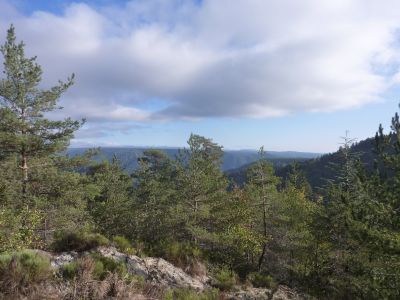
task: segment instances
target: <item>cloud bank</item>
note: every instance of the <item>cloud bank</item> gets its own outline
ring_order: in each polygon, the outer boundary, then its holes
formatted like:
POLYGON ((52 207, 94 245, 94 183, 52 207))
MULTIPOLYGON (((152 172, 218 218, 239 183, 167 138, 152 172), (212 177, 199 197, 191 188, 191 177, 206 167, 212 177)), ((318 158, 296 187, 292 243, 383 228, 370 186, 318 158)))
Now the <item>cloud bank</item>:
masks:
POLYGON ((5 32, 11 21, 16 26, 17 37, 26 41, 28 54, 37 56, 44 70, 44 85, 49 86, 75 72, 76 83, 61 101, 65 109, 62 114, 78 118, 85 117, 91 122, 103 121, 138 122, 178 119, 195 119, 211 117, 258 118, 279 116, 300 112, 332 111, 357 107, 380 99, 380 95, 391 86, 399 82, 399 55, 400 1, 344 0, 331 1, 309 0, 205 0, 201 1, 161 0, 138 0, 119 5, 90 6, 83 3, 68 3, 60 15, 38 10, 29 15, 24 15, 7 0, 0 0, 0 39, 4 40, 5 32), (155 101, 163 105, 149 105, 155 101))

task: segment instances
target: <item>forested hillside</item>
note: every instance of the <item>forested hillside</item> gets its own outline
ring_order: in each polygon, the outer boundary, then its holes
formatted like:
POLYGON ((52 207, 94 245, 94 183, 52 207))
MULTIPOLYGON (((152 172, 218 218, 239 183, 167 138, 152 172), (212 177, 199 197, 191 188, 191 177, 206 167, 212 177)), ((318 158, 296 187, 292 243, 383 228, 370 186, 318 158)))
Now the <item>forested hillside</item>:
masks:
MULTIPOLYGON (((343 157, 342 153, 343 149, 339 149, 336 152, 322 155, 318 157, 309 159, 299 158, 291 160, 281 160, 275 161, 271 160, 274 166, 275 170, 277 176, 284 179, 288 178, 294 166, 304 175, 306 180, 315 191, 321 191, 332 181, 336 180, 340 174, 340 171, 337 166, 343 163, 343 157)), ((375 163, 378 159, 378 155, 375 138, 370 138, 357 142, 350 141, 351 154, 359 159, 365 169, 372 172, 375 163)), ((235 169, 229 169, 226 173, 229 178, 239 185, 242 185, 246 180, 246 169, 253 164, 251 163, 248 164, 235 169)))
MULTIPOLYGON (((92 158, 98 161, 105 159, 111 161, 114 157, 118 159, 123 169, 128 172, 132 172, 138 169, 139 166, 138 159, 144 156, 144 152, 151 149, 161 151, 167 154, 169 158, 174 159, 179 155, 180 148, 147 148, 125 147, 102 147, 98 149, 99 153, 92 158)), ((225 150, 223 155, 221 168, 224 171, 235 169, 245 166, 259 159, 259 156, 256 150, 225 150)), ((323 154, 313 153, 289 151, 284 151, 280 152, 276 151, 265 151, 265 158, 269 161, 276 167, 280 168, 289 164, 295 161, 302 161, 318 157, 323 154)), ((90 148, 69 148, 66 153, 73 157, 77 155, 82 155, 90 148)))
MULTIPOLYGON (((7 299, 47 299, 53 297, 64 299, 123 299, 123 295, 140 295, 149 299, 227 299, 236 290, 263 288, 273 291, 282 290, 282 286, 288 286, 309 298, 326 299, 400 299, 400 120, 396 112, 389 133, 379 127, 376 139, 376 164, 372 167, 360 160, 347 139, 335 156, 337 161, 325 156, 309 164, 319 164, 313 171, 292 166, 284 179, 277 176, 262 147, 257 161, 246 169, 246 178, 241 186, 232 186, 221 167, 224 154, 222 146, 208 138, 194 134, 188 137, 187 146, 176 158, 160 150, 146 150, 138 160, 138 168, 129 174, 117 159, 99 161, 94 159, 92 151, 73 157, 61 155, 84 122, 70 119, 58 120, 46 118, 47 113, 59 109, 58 100, 63 93, 73 87, 74 76, 48 90, 40 88, 42 71, 35 58, 25 58, 24 43, 17 42, 12 25, 1 49, 4 59, 4 72, 0 84, 0 297, 7 299), (149 257, 163 258, 176 266, 182 280, 189 276, 210 278, 200 290, 157 285, 148 275, 160 261, 149 257), (314 193, 306 179, 304 172, 313 172, 323 180, 327 160, 336 162, 335 180, 326 185, 323 193, 314 193), (121 259, 107 257, 106 253, 117 253, 113 247, 118 248, 121 259), (136 262, 134 272, 124 264, 127 260, 136 262), (61 256, 55 265, 49 263, 57 254, 61 256)), ((271 298, 264 293, 263 299, 271 298)))

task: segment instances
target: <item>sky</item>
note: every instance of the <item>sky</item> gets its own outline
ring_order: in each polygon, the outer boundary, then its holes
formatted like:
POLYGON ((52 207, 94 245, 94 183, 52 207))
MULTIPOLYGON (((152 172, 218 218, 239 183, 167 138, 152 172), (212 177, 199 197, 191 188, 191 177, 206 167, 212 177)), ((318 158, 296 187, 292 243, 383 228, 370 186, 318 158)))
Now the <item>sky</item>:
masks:
POLYGON ((184 146, 191 132, 211 138, 228 149, 256 149, 263 145, 266 150, 284 151, 332 152, 337 149, 346 130, 353 139, 361 140, 374 135, 380 123, 387 129, 400 101, 400 0, 338 0, 332 1, 310 0, 140 0, 125 1, 95 0, 86 1, 36 0, 0 0, 0 44, 4 43, 7 28, 14 23, 18 40, 25 41, 27 56, 36 56, 44 72, 41 88, 49 88, 74 73, 76 77, 75 84, 60 98, 60 104, 65 108, 52 114, 50 118, 86 118, 87 122, 76 134, 71 146, 184 146))

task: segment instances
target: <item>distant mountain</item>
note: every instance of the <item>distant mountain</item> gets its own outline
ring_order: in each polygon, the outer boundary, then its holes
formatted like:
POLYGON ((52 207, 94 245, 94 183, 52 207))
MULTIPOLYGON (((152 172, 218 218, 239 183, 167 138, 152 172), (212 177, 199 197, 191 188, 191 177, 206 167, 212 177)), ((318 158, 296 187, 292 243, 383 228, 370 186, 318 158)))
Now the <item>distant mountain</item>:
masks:
MULTIPOLYGON (((120 160, 122 166, 126 171, 131 172, 138 168, 138 158, 142 156, 144 151, 150 149, 155 149, 163 151, 171 158, 175 158, 180 148, 162 148, 116 147, 105 147, 100 149, 100 154, 94 158, 97 160, 103 160, 101 159, 111 160, 114 155, 120 160)), ((222 169, 224 171, 236 169, 249 164, 255 161, 259 158, 257 150, 225 150, 224 153, 222 169)), ((299 152, 291 151, 266 151, 266 158, 272 162, 276 167, 283 167, 294 161, 302 161, 322 156, 318 153, 299 152)), ((69 148, 66 153, 71 156, 80 155, 90 148, 69 148)))

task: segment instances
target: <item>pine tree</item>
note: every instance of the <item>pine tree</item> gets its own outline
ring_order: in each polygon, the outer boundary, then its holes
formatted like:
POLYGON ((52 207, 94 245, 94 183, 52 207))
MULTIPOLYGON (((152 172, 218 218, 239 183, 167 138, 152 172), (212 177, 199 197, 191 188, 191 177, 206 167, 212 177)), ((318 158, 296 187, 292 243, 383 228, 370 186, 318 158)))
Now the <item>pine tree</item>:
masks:
POLYGON ((273 166, 266 160, 264 148, 262 146, 259 151, 259 155, 260 159, 253 165, 249 168, 247 176, 248 180, 248 184, 246 187, 249 192, 252 196, 254 200, 253 204, 255 211, 255 216, 260 215, 259 220, 260 227, 264 240, 261 253, 258 260, 258 269, 260 271, 266 254, 268 242, 270 238, 270 231, 269 224, 272 220, 273 214, 273 200, 276 195, 276 187, 279 181, 277 177, 274 174, 273 166))
POLYGON ((153 246, 161 243, 167 240, 175 240, 179 232, 179 215, 176 214, 176 208, 177 202, 176 191, 174 182, 176 175, 174 163, 166 154, 158 150, 146 150, 139 159, 139 169, 133 174, 135 187, 134 192, 135 196, 134 201, 134 207, 135 215, 133 220, 135 224, 134 233, 138 239, 145 242, 149 246, 153 246))
POLYGON ((22 193, 26 195, 31 165, 29 160, 39 157, 48 156, 66 148, 75 131, 80 127, 81 123, 68 118, 61 121, 54 121, 46 118, 45 114, 60 108, 57 104, 58 99, 73 83, 74 74, 65 82, 61 82, 47 91, 40 88, 42 69, 36 62, 36 57, 26 58, 24 49, 26 44, 16 42, 15 30, 13 26, 8 29, 6 41, 0 49, 4 57, 4 71, 5 77, 0 82, 0 157, 12 154, 18 155, 21 177, 22 193))
POLYGON ((210 209, 214 202, 218 201, 220 197, 224 197, 228 183, 223 173, 220 168, 222 163, 223 152, 222 147, 215 143, 210 139, 197 135, 192 134, 188 141, 189 149, 184 150, 178 158, 177 167, 177 175, 176 182, 179 193, 180 203, 179 212, 184 219, 181 223, 185 224, 183 230, 190 238, 196 243, 199 237, 210 225, 210 209))

